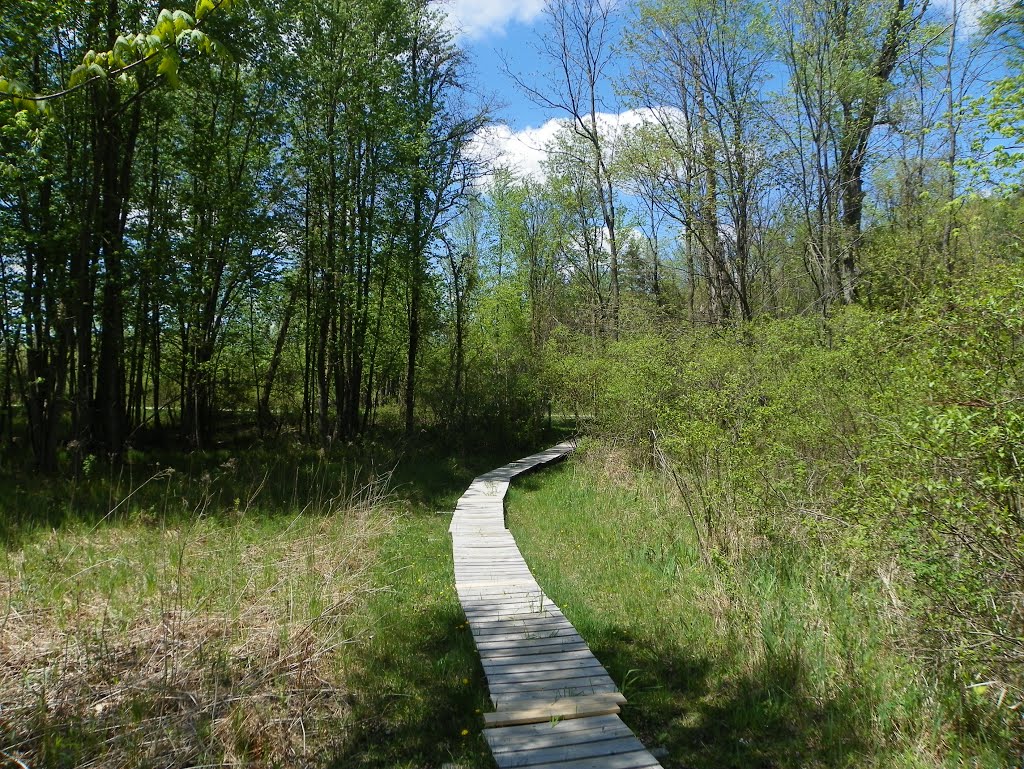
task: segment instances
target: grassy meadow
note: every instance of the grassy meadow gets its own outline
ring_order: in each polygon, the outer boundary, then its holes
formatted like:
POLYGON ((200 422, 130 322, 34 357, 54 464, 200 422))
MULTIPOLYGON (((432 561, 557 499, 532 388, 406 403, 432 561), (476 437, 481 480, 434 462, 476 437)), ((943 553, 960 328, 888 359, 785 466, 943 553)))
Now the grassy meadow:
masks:
POLYGON ((395 453, 375 443, 330 454, 293 445, 273 444, 171 458, 137 452, 123 470, 90 463, 79 477, 61 481, 11 473, 1 495, 4 546, 0 558, 0 766, 67 767, 287 766, 434 767, 453 760, 472 766, 487 765, 487 748, 479 734, 487 698, 482 672, 455 596, 446 514, 475 475, 527 452, 465 454, 461 459, 430 445, 395 453))
POLYGON ((980 698, 963 697, 959 688, 934 681, 914 655, 909 617, 885 576, 812 541, 800 547, 771 540, 762 529, 733 527, 734 543, 744 556, 704 558, 679 493, 659 474, 632 469, 627 454, 608 443, 594 443, 560 468, 530 476, 512 487, 508 503, 509 524, 540 584, 569 617, 628 698, 622 717, 648 746, 668 749, 663 764, 671 769, 742 767, 1007 767, 1013 760, 1007 722, 980 698))

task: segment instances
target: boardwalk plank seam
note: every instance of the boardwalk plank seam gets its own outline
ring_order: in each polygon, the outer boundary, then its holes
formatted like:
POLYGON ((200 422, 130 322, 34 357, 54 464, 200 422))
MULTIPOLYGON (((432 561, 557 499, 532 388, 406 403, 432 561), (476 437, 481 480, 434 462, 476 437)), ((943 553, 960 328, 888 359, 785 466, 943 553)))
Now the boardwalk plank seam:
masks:
POLYGON ((602 665, 557 606, 549 599, 535 580, 505 524, 504 498, 514 477, 566 457, 575 447, 567 442, 477 476, 455 507, 449 529, 452 538, 457 592, 479 653, 496 711, 485 714, 484 735, 499 766, 562 769, 660 769, 660 765, 616 714, 626 701, 602 665))

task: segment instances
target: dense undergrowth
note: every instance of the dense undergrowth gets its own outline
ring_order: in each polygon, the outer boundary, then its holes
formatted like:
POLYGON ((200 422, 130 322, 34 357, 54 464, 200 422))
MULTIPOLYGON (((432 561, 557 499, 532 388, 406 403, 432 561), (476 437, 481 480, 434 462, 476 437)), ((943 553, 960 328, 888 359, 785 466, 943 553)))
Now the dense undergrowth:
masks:
POLYGON ((1024 580, 1024 268, 992 266, 946 285, 903 310, 848 308, 828 318, 765 319, 738 328, 674 333, 642 330, 609 345, 603 354, 576 353, 565 343, 554 375, 571 397, 566 407, 594 415, 594 431, 619 448, 623 465, 655 473, 672 487, 672 502, 621 528, 644 540, 627 547, 716 584, 711 597, 729 606, 723 626, 708 629, 762 663, 804 666, 820 691, 858 700, 867 742, 917 755, 917 744, 926 754, 909 761, 1003 765, 1021 756, 1024 697, 1022 603, 1024 580))
POLYGON ((911 654, 907 644, 908 620, 889 582, 827 548, 778 542, 706 563, 675 487, 657 472, 630 470, 623 449, 596 441, 565 468, 532 478, 511 493, 509 516, 513 532, 542 585, 580 631, 629 700, 622 717, 649 746, 668 750, 662 763, 670 769, 716 767, 840 767, 1009 766, 1014 758, 1006 717, 980 700, 963 698, 947 681, 934 679, 924 661, 911 654))

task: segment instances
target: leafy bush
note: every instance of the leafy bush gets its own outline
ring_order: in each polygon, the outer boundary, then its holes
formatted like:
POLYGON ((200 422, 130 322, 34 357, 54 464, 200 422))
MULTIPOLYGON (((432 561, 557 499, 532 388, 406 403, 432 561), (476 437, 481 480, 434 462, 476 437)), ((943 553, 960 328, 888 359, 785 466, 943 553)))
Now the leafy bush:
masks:
POLYGON ((1024 268, 1002 265, 955 279, 902 311, 850 307, 829 318, 766 319, 732 329, 695 329, 675 337, 649 329, 607 345, 603 352, 588 351, 587 340, 561 339, 562 358, 549 364, 549 374, 579 413, 594 413, 596 432, 631 449, 634 463, 659 467, 672 482, 705 564, 744 580, 754 559, 786 560, 795 552, 845 570, 877 594, 888 596, 905 653, 942 697, 940 708, 958 733, 1024 734, 1014 708, 1024 700, 1024 623, 1021 599, 1024 581, 1024 268))
POLYGON ((891 374, 888 410, 878 414, 877 429, 860 456, 859 487, 851 490, 843 507, 874 534, 882 533, 888 548, 913 578, 912 595, 929 632, 938 636, 936 651, 953 657, 974 675, 1001 678, 1003 685, 1021 686, 1019 666, 1024 660, 1024 633, 1020 597, 1024 591, 1024 340, 1024 269, 1005 267, 959 281, 890 323, 889 334, 902 362, 891 374))

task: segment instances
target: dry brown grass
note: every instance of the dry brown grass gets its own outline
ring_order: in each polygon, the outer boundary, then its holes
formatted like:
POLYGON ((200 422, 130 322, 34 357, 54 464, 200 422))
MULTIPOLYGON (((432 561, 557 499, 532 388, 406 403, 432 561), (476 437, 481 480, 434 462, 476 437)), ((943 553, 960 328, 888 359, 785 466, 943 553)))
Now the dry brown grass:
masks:
POLYGON ((346 687, 336 651, 351 639, 351 617, 372 588, 368 572, 376 539, 391 523, 375 498, 333 501, 324 509, 270 522, 194 520, 160 531, 141 525, 126 525, 73 534, 54 532, 8 557, 0 589, 0 766, 234 766, 311 765, 332 740, 332 730, 347 712, 346 687))

